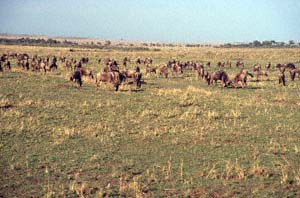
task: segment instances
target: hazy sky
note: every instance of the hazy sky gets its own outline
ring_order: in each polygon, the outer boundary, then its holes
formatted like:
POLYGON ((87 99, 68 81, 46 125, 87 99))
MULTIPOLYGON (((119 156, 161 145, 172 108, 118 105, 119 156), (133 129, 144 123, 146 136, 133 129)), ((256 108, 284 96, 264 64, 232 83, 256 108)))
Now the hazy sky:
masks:
POLYGON ((300 41, 300 0, 180 0, 70 0, 0 0, 0 33, 7 33, 30 34, 61 36, 91 37, 117 40, 122 39, 136 41, 192 42, 231 42, 261 40, 267 40, 286 41, 291 40, 300 41))

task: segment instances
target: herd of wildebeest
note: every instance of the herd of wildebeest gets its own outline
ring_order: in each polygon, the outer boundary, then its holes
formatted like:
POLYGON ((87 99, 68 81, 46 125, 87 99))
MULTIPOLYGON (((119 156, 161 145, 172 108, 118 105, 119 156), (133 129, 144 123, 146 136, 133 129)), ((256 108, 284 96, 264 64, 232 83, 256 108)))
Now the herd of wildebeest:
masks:
MULTIPOLYGON (((97 87, 103 82, 104 83, 112 84, 117 92, 120 86, 123 82, 127 82, 130 78, 136 85, 136 89, 140 89, 142 82, 142 74, 141 69, 143 66, 145 70, 145 74, 158 74, 168 78, 169 74, 176 75, 184 73, 187 70, 194 70, 198 77, 204 79, 208 85, 221 81, 222 87, 231 87, 238 88, 240 83, 243 89, 247 84, 247 76, 256 77, 256 81, 259 81, 261 76, 268 76, 269 71, 272 69, 278 69, 278 82, 284 86, 286 86, 285 72, 287 69, 293 82, 297 74, 300 78, 300 67, 297 69, 294 63, 287 63, 285 64, 277 63, 274 68, 270 62, 264 68, 258 63, 253 65, 253 71, 251 72, 244 68, 244 62, 240 61, 235 61, 235 66, 240 69, 240 70, 231 81, 228 75, 223 69, 216 71, 208 72, 208 70, 211 66, 211 62, 199 63, 192 61, 183 62, 178 60, 173 59, 164 64, 157 66, 153 66, 153 59, 148 57, 144 59, 137 58, 133 61, 135 65, 135 69, 128 69, 128 65, 131 61, 130 58, 126 57, 121 61, 121 64, 116 60, 109 58, 105 59, 104 66, 95 76, 93 71, 87 68, 87 65, 89 61, 89 57, 83 57, 78 60, 74 58, 68 58, 64 56, 59 57, 53 56, 44 56, 44 57, 36 55, 31 56, 26 53, 3 53, 0 59, 0 72, 11 70, 11 59, 16 59, 16 66, 24 70, 47 73, 58 69, 58 61, 60 61, 62 65, 65 65, 65 68, 70 71, 70 80, 76 82, 80 88, 83 83, 83 76, 94 79, 97 87)), ((232 68, 232 61, 228 61, 226 62, 218 62, 217 67, 222 68, 232 68)), ((97 62, 100 66, 102 60, 100 57, 97 62)))

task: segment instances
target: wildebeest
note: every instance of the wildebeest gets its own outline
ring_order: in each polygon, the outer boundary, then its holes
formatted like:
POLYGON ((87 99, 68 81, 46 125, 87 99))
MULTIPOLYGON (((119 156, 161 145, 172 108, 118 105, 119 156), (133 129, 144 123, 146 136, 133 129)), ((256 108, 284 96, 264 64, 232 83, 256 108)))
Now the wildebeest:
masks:
POLYGON ((252 77, 254 76, 252 74, 247 71, 249 70, 242 69, 235 77, 233 80, 233 84, 236 89, 238 85, 238 82, 241 82, 242 86, 243 89, 247 84, 247 77, 248 75, 252 77))
POLYGON ((268 76, 268 72, 265 70, 258 70, 254 72, 256 76, 256 81, 259 81, 259 77, 262 76, 266 76, 267 77, 268 76))
POLYGON ((92 79, 94 79, 94 77, 93 72, 89 69, 81 67, 82 68, 78 68, 77 71, 80 71, 81 75, 82 76, 86 76, 92 79))
POLYGON ((211 62, 209 62, 211 61, 207 62, 206 66, 210 67, 211 66, 211 62))
POLYGON ((213 83, 213 82, 217 83, 218 80, 220 80, 222 84, 222 87, 226 87, 230 85, 232 83, 231 80, 230 80, 228 75, 225 71, 221 70, 219 71, 213 72, 210 74, 205 75, 206 80, 208 84, 209 85, 213 83))
POLYGON ((283 84, 283 86, 286 86, 285 76, 284 71, 285 73, 285 68, 283 68, 283 69, 279 71, 279 75, 278 76, 279 80, 279 84, 283 84))
POLYGON ((174 75, 178 75, 176 74, 181 73, 182 75, 183 71, 183 70, 181 66, 176 63, 177 64, 172 64, 172 74, 174 75))
POLYGON ((262 70, 261 69, 261 65, 257 63, 253 66, 253 70, 254 72, 262 70))
POLYGON ((291 69, 290 72, 290 76, 292 81, 294 81, 297 73, 299 78, 300 76, 300 68, 296 68, 298 69, 291 69))
POLYGON ((160 75, 164 75, 166 79, 167 77, 168 79, 168 69, 167 65, 164 65, 164 64, 160 66, 159 69, 159 73, 160 75))
POLYGON ((81 88, 82 84, 82 79, 81 72, 79 70, 75 70, 74 73, 73 71, 70 77, 70 81, 73 81, 76 82, 81 88))
POLYGON ((218 62, 217 65, 219 67, 224 67, 225 66, 225 62, 218 62))
POLYGON ((154 73, 156 74, 156 70, 157 68, 155 67, 151 67, 147 65, 146 68, 146 73, 145 71, 146 74, 151 73, 149 74, 154 73))
POLYGON ((236 67, 240 67, 244 68, 244 62, 240 61, 237 61, 236 63, 236 67))
POLYGON ((119 87, 121 84, 125 79, 126 78, 122 73, 114 71, 110 71, 112 72, 101 72, 96 75, 96 86, 98 87, 101 82, 113 84, 114 88, 115 86, 115 91, 118 91, 119 87))
POLYGON ((271 69, 271 62, 267 63, 269 64, 265 64, 267 65, 265 67, 267 71, 271 69))
POLYGON ((89 58, 87 57, 83 57, 79 60, 84 64, 87 64, 89 62, 89 58))

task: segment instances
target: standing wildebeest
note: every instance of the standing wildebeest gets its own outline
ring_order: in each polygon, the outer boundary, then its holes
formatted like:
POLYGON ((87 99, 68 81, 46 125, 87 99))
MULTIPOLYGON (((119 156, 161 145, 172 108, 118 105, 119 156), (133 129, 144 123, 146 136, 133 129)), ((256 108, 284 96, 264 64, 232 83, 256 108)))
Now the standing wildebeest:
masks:
POLYGON ((87 57, 82 57, 80 61, 84 64, 87 64, 89 62, 89 58, 87 57))
POLYGON ((244 68, 244 62, 238 61, 236 63, 236 67, 240 67, 244 68))
POLYGON ((296 76, 297 73, 299 78, 300 76, 300 68, 296 68, 298 69, 291 69, 290 72, 290 76, 292 81, 294 81, 294 80, 296 76))
POLYGON ((168 79, 168 69, 167 65, 164 65, 164 64, 160 66, 159 69, 159 73, 160 75, 164 75, 166 79, 167 77, 168 79))
POLYGON ((271 65, 270 61, 268 64, 267 63, 265 67, 267 71, 271 69, 271 65))
POLYGON ((147 76, 148 73, 152 74, 150 73, 155 73, 156 75, 156 69, 158 68, 154 67, 151 67, 147 65, 146 67, 146 71, 145 73, 147 76))
POLYGON ((225 66, 225 62, 218 62, 217 65, 219 67, 224 67, 225 66))
POLYGON ((216 84, 219 79, 222 83, 222 87, 226 87, 230 85, 231 84, 231 80, 230 80, 228 75, 225 71, 221 70, 219 71, 213 72, 210 74, 205 75, 206 80, 208 84, 208 85, 213 84, 214 81, 216 84))
POLYGON ((76 82, 81 88, 82 84, 82 79, 81 72, 79 70, 75 70, 74 73, 73 71, 70 77, 70 81, 73 81, 76 82))
POLYGON ((2 61, 0 61, 0 72, 3 72, 2 63, 2 61))
POLYGON ((136 64, 141 64, 142 62, 141 58, 138 57, 136 60, 136 64))
POLYGON ((204 69, 204 67, 202 63, 200 64, 195 64, 194 67, 195 72, 196 70, 197 76, 197 77, 201 77, 203 79, 205 74, 204 69))
POLYGON ((284 75, 285 69, 284 67, 283 69, 279 70, 279 75, 278 76, 279 80, 279 84, 281 84, 282 82, 283 86, 286 86, 285 73, 284 75))
POLYGON ((254 72, 262 70, 261 69, 261 65, 257 63, 253 66, 253 70, 254 72))
POLYGON ((211 61, 207 62, 206 66, 210 67, 211 66, 211 62, 209 62, 211 61))
POLYGON ((237 88, 238 84, 238 82, 241 82, 242 84, 242 88, 244 88, 247 84, 247 77, 248 75, 252 77, 254 76, 252 74, 247 71, 249 70, 242 69, 235 77, 233 81, 234 87, 237 88))
POLYGON ((177 64, 172 64, 172 73, 174 77, 174 75, 177 76, 179 72, 180 73, 181 73, 182 75, 183 71, 182 67, 178 64, 176 63, 177 64))
POLYGON ((130 62, 130 59, 126 57, 124 57, 123 62, 123 66, 126 67, 127 66, 127 62, 130 62))
POLYGON ((258 71, 254 71, 254 72, 256 76, 256 81, 259 81, 259 77, 261 76, 265 76, 268 77, 268 72, 265 70, 256 70, 258 71))
POLYGON ((92 71, 86 68, 81 67, 83 68, 78 68, 77 71, 80 71, 81 75, 82 76, 86 76, 92 79, 94 79, 94 76, 92 71))
POLYGON ((141 82, 142 74, 140 72, 140 68, 137 66, 136 65, 134 72, 133 70, 129 70, 127 69, 122 72, 122 74, 127 78, 125 79, 132 78, 135 83, 136 83, 137 89, 141 88, 141 82))
POLYGON ((96 86, 98 87, 101 82, 113 84, 114 88, 115 86, 115 92, 116 90, 117 92, 119 87, 126 77, 121 73, 119 72, 114 71, 110 72, 101 72, 96 75, 96 86))

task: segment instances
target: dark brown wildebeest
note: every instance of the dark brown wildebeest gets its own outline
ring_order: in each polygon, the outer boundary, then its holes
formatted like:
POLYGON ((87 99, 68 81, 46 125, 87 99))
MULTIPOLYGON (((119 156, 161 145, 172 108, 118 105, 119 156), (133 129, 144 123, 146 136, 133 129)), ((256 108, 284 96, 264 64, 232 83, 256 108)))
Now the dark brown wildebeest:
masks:
POLYGON ((225 66, 225 62, 218 62, 217 65, 219 67, 224 67, 225 66))
POLYGON ((73 72, 72 73, 70 77, 70 81, 73 81, 76 82, 81 88, 82 84, 82 79, 81 72, 78 70, 77 70, 73 72))
POLYGON ((284 64, 285 68, 289 69, 293 70, 291 69, 296 69, 295 65, 292 63, 286 63, 288 64, 284 64))
POLYGON ((211 61, 207 62, 206 66, 210 67, 211 66, 211 62, 209 62, 211 61))
POLYGON ((0 72, 3 72, 2 63, 2 61, 0 61, 0 72))
POLYGON ((236 89, 237 87, 239 82, 241 82, 242 86, 243 89, 246 85, 247 87, 247 76, 250 75, 248 76, 253 77, 253 75, 252 74, 247 71, 249 70, 242 69, 235 77, 233 80, 233 84, 236 89))
POLYGON ((149 74, 154 73, 156 74, 156 69, 158 68, 154 67, 151 67, 147 65, 146 68, 146 73, 145 71, 146 76, 149 72, 149 74))
POLYGON ((9 60, 8 59, 4 65, 7 70, 11 70, 11 64, 9 60))
POLYGON ((142 62, 141 58, 137 58, 135 62, 137 63, 135 64, 141 64, 142 62))
POLYGON ((126 77, 121 73, 119 72, 114 71, 112 72, 101 72, 96 75, 96 86, 99 87, 99 85, 101 82, 113 84, 114 88, 115 86, 115 91, 118 91, 119 87, 123 81, 124 81, 126 77))
POLYGON ((137 65, 135 68, 135 70, 127 70, 129 69, 122 71, 122 74, 127 78, 124 80, 131 78, 133 79, 133 82, 135 82, 137 87, 137 89, 141 88, 141 82, 142 74, 140 73, 140 69, 137 65))
POLYGON ((83 57, 79 60, 83 63, 81 64, 87 64, 89 62, 89 58, 87 57, 83 57))
POLYGON ((101 64, 102 59, 100 57, 98 60, 98 64, 101 64))
POLYGON ((244 68, 244 62, 238 61, 236 63, 236 67, 240 67, 244 68))
POLYGON ((284 67, 284 69, 279 71, 279 75, 278 76, 279 80, 279 84, 283 84, 283 86, 286 86, 285 73, 284 75, 285 69, 284 67))
POLYGON ((162 64, 159 68, 159 73, 160 75, 164 75, 166 79, 167 77, 168 79, 168 66, 163 64, 163 66, 162 64))
POLYGON ((208 85, 213 84, 214 81, 215 83, 216 84, 218 80, 220 80, 222 84, 222 87, 226 87, 232 84, 232 82, 229 78, 228 74, 225 71, 221 70, 219 71, 213 72, 210 74, 207 73, 205 76, 206 80, 208 84, 208 85))
POLYGON ((290 72, 290 76, 292 81, 294 81, 297 73, 299 78, 300 76, 300 68, 296 68, 298 69, 291 69, 290 72))

